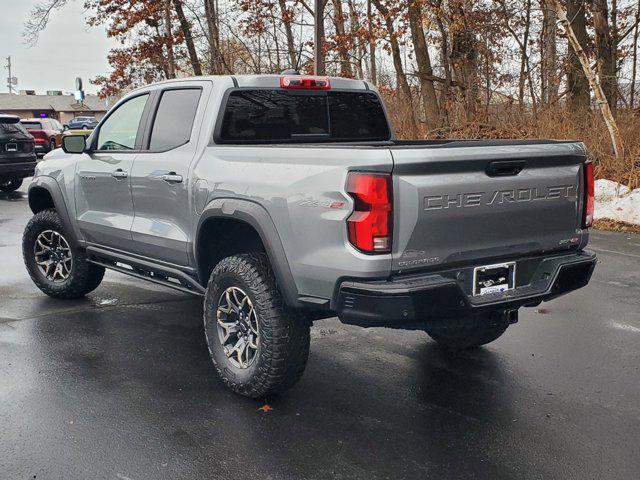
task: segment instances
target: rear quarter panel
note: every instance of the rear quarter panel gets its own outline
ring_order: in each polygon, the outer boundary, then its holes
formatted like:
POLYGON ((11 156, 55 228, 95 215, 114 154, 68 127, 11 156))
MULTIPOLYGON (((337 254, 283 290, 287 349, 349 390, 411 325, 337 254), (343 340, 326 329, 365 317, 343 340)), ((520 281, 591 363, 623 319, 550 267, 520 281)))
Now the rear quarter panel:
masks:
POLYGON ((207 203, 220 198, 238 198, 256 202, 267 210, 278 231, 299 295, 330 299, 338 278, 353 276, 374 278, 387 277, 391 266, 391 255, 370 256, 360 253, 348 243, 346 220, 353 209, 352 199, 344 191, 348 170, 392 171, 392 162, 389 148, 322 146, 239 146, 235 145, 221 146, 212 145, 206 148, 196 167, 194 179, 201 189, 206 184, 207 203))

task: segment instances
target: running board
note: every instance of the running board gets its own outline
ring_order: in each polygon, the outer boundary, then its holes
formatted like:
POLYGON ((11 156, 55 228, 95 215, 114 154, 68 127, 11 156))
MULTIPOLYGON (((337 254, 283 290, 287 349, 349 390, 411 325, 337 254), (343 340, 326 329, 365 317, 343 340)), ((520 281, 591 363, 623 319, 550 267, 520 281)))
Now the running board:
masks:
POLYGON ((161 285, 184 292, 200 296, 204 295, 205 289, 194 278, 183 272, 175 268, 165 266, 119 253, 115 253, 98 247, 88 246, 86 250, 89 262, 103 267, 112 270, 161 285))

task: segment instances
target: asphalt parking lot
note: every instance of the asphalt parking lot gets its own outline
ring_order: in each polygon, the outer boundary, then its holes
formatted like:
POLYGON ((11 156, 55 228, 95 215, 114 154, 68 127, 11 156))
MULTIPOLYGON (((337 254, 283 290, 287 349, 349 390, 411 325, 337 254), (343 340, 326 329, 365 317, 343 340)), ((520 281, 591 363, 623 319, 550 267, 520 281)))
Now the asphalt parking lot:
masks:
POLYGON ((363 329, 343 325, 334 318, 314 324, 309 365, 299 385, 285 396, 254 401, 231 394, 213 374, 201 329, 201 300, 109 272, 100 288, 84 300, 60 302, 44 296, 30 281, 23 266, 20 250, 21 233, 30 215, 23 189, 14 195, 0 194, 0 479, 72 479, 249 478, 253 479, 404 478, 551 479, 619 478, 638 479, 640 470, 640 236, 595 231, 591 241, 601 260, 589 287, 534 309, 521 310, 520 321, 495 343, 476 351, 453 354, 443 352, 422 332, 363 329))

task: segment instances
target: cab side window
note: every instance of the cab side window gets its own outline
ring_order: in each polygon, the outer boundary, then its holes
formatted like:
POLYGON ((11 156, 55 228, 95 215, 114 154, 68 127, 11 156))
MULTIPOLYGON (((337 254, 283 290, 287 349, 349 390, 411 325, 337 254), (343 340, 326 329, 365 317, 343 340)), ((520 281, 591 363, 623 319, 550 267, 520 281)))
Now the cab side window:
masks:
POLYGON ((151 133, 149 150, 159 152, 176 148, 189 142, 202 89, 196 88, 177 89, 167 90, 162 93, 153 124, 151 133))
POLYGON ((98 134, 97 146, 97 150, 117 150, 121 151, 132 150, 135 148, 138 131, 140 123, 149 94, 145 94, 133 98, 120 105, 108 118, 102 125, 98 134))

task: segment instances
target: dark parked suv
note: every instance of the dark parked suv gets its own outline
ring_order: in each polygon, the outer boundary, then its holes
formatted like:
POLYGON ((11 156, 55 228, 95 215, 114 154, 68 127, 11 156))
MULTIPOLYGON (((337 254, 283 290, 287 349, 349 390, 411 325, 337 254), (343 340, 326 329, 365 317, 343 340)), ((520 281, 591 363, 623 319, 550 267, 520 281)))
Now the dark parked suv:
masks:
POLYGON ((39 154, 44 154, 49 152, 60 146, 62 137, 63 127, 57 120, 49 118, 31 119, 21 120, 21 123, 35 139, 35 151, 39 154))
POLYGON ((23 178, 32 176, 36 163, 36 155, 34 149, 34 139, 20 122, 19 116, 0 114, 0 191, 10 192, 16 190, 21 186, 23 178))

